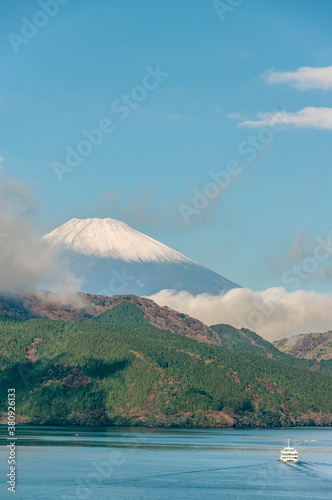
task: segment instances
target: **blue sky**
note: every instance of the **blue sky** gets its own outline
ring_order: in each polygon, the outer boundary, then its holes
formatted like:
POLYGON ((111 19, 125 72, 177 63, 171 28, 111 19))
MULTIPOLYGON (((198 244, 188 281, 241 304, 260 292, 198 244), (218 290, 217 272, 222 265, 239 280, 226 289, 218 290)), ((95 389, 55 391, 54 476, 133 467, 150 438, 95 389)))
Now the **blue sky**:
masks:
MULTIPOLYGON (((332 89, 324 75, 319 74, 313 84, 308 75, 300 75, 302 88, 296 77, 299 67, 328 68, 332 63, 332 4, 319 0, 262 0, 224 1, 229 6, 222 20, 211 0, 141 1, 87 0, 52 3, 55 14, 40 14, 43 1, 17 0, 8 3, 1 16, 1 57, 3 70, 0 87, 1 144, 2 169, 8 176, 29 184, 40 204, 39 218, 45 233, 74 217, 112 217, 122 220, 236 282, 258 291, 273 286, 286 286, 284 273, 313 254, 318 238, 327 238, 331 230, 330 204, 332 148, 330 118, 332 89), (85 137, 82 131, 96 129, 104 119, 112 120, 113 132, 103 134, 102 141, 69 172, 64 172, 61 183, 52 166, 56 162, 64 164, 69 147, 75 150, 85 137), (224 172, 230 160, 240 164, 240 173, 200 210, 193 206, 194 190, 202 192, 211 181, 210 172, 224 172), (264 123, 261 113, 273 113, 277 110, 290 122, 283 130, 260 136, 264 123), (260 150, 252 161, 238 148, 251 137, 267 137, 267 145, 259 141, 260 150), (126 94, 132 97, 128 113, 113 111, 126 94), (195 209, 186 222, 179 208, 184 205, 195 209), (159 67, 162 77, 144 79, 159 67), (314 110, 299 115, 306 107, 314 110), (24 17, 33 24, 28 29, 24 17), (149 90, 141 87, 149 80, 149 90)), ((321 262, 301 280, 301 288, 331 293, 331 263, 328 259, 321 262)))

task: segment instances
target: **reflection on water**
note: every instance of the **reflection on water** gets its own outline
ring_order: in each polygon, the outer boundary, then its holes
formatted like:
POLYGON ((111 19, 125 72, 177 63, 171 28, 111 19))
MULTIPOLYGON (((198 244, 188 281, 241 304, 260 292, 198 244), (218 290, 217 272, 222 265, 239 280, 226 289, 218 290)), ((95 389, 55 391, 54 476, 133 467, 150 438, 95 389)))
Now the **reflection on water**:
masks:
MULTIPOLYGON (((18 457, 17 472, 18 482, 16 498, 25 500, 36 499, 112 499, 118 500, 154 499, 217 499, 224 498, 232 500, 277 499, 291 495, 293 499, 327 500, 331 498, 332 484, 332 428, 196 430, 168 429, 112 428, 92 429, 23 426, 18 429, 18 457), (297 446, 301 463, 292 466, 278 462, 279 451, 285 444, 288 437, 292 444, 304 442, 297 446)), ((9 497, 5 484, 8 466, 6 447, 2 446, 0 458, 2 477, 0 498, 9 497)), ((1 427, 1 445, 7 445, 6 427, 1 427)))

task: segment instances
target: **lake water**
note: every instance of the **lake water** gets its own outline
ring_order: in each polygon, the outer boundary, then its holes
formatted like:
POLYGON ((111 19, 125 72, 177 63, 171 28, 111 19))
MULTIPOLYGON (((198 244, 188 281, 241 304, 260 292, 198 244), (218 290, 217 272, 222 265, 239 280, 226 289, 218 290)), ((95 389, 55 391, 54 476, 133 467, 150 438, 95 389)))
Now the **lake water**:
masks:
MULTIPOLYGON (((317 428, 201 430, 113 428, 90 429, 24 426, 17 429, 17 491, 14 498, 28 500, 102 499, 125 500, 183 500, 224 499, 228 500, 279 499, 289 497, 293 500, 330 500, 332 496, 332 428, 317 428), (287 442, 289 437, 292 444, 304 442, 296 445, 301 463, 297 465, 288 465, 279 462, 279 451, 287 442)), ((6 427, 0 426, 1 442, 0 465, 1 475, 0 498, 11 498, 12 493, 7 491, 6 475, 9 471, 6 427)))

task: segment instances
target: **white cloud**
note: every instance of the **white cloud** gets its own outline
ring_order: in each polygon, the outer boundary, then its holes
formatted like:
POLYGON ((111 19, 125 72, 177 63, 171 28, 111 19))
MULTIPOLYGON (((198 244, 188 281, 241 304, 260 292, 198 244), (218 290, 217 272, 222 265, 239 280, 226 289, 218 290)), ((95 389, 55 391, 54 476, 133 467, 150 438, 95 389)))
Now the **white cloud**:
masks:
POLYGON ((1 171, 0 176, 0 293, 29 293, 45 285, 45 283, 50 283, 55 290, 64 293, 79 289, 81 282, 70 273, 66 261, 58 256, 57 252, 40 241, 38 227, 35 222, 34 215, 39 209, 37 201, 31 195, 31 191, 28 187, 9 177, 1 171))
POLYGON ((268 289, 262 292, 257 292, 244 288, 237 288, 218 296, 213 296, 206 294, 194 296, 185 291, 179 292, 168 290, 163 290, 148 298, 150 298, 160 305, 169 307, 192 316, 209 325, 221 323, 230 324, 238 328, 245 327, 255 331, 267 340, 271 341, 301 333, 324 332, 332 329, 332 295, 324 295, 319 293, 300 290, 289 293, 283 287, 268 289))
POLYGON ((284 111, 261 113, 257 114, 257 120, 247 120, 239 124, 239 126, 244 127, 258 128, 267 126, 270 127, 277 121, 283 123, 283 125, 289 128, 310 128, 324 130, 332 130, 332 108, 322 107, 306 107, 299 111, 293 113, 284 111))
POLYGON ((0 156, 0 170, 4 168, 4 167, 3 163, 5 159, 4 157, 0 156))
POLYGON ((332 89, 332 66, 327 67, 322 67, 318 68, 310 67, 301 67, 293 72, 279 72, 271 71, 264 75, 267 83, 288 83, 301 90, 314 89, 320 89, 327 90, 332 89))

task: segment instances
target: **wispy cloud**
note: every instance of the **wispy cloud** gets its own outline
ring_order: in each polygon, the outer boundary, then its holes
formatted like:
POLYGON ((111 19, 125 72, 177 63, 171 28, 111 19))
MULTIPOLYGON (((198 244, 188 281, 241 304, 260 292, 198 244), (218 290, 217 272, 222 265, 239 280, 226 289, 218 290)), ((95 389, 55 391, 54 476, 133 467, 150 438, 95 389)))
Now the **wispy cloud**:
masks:
POLYGON ((5 159, 4 157, 0 156, 0 170, 4 168, 4 167, 3 163, 5 159))
POLYGON ((282 257, 280 257, 280 251, 277 255, 273 253, 266 255, 266 259, 269 265, 270 269, 273 274, 279 274, 290 268, 294 264, 306 258, 312 254, 309 244, 309 239, 307 235, 301 234, 296 234, 288 249, 284 253, 282 257))
POLYGON ((244 59, 247 59, 252 57, 252 53, 251 53, 247 50, 242 50, 237 52, 237 55, 244 59))
POLYGON ((325 237, 319 237, 314 240, 310 240, 308 236, 299 234, 295 236, 292 243, 280 259, 280 252, 277 254, 270 254, 266 256, 266 260, 273 274, 282 275, 282 279, 285 284, 292 286, 291 290, 299 289, 302 282, 316 281, 323 283, 331 279, 332 273, 332 229, 325 237))
POLYGON ((56 291, 65 292, 79 290, 80 282, 70 272, 64 259, 61 260, 55 251, 40 241, 38 227, 34 218, 39 209, 39 205, 32 195, 32 190, 26 186, 0 172, 0 293, 29 293, 43 286, 47 283, 51 284, 56 291))
POLYGON ((181 114, 173 114, 169 113, 159 112, 159 114, 163 119, 171 121, 189 121, 194 119, 192 117, 188 117, 181 114))
MULTIPOLYGON (((112 190, 108 190, 96 200, 96 204, 91 216, 96 217, 111 217, 123 221, 137 229, 144 231, 157 225, 181 231, 185 230, 190 231, 197 226, 204 225, 215 213, 225 190, 220 188, 214 197, 208 199, 204 193, 205 186, 199 189, 189 184, 178 198, 172 201, 167 201, 163 199, 162 194, 154 191, 145 185, 141 185, 134 192, 126 193, 122 191, 112 190), (190 225, 184 218, 179 207, 184 205, 189 212, 190 225)), ((236 181, 234 176, 229 184, 230 187, 236 181)), ((211 183, 211 178, 209 178, 208 186, 211 183)))
POLYGON ((248 117, 239 113, 229 113, 227 116, 227 118, 234 119, 239 119, 243 120, 247 118, 248 117))
POLYGON ((257 128, 269 126, 277 119, 282 121, 285 126, 289 128, 308 128, 324 130, 332 130, 332 108, 322 107, 306 107, 299 111, 293 113, 284 111, 280 112, 276 112, 259 113, 256 120, 247 120, 242 122, 237 126, 246 127, 257 128))
POLYGON ((316 89, 328 90, 332 88, 332 65, 327 67, 321 67, 317 68, 311 67, 299 67, 296 71, 280 72, 274 71, 272 70, 262 75, 265 79, 267 83, 277 84, 282 83, 288 83, 301 90, 316 89))

